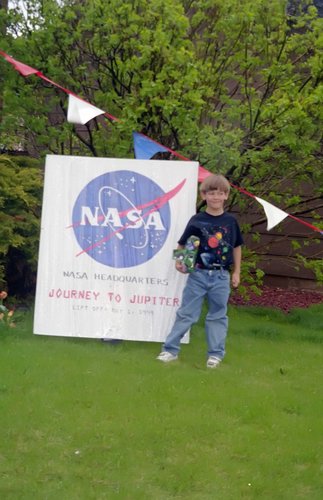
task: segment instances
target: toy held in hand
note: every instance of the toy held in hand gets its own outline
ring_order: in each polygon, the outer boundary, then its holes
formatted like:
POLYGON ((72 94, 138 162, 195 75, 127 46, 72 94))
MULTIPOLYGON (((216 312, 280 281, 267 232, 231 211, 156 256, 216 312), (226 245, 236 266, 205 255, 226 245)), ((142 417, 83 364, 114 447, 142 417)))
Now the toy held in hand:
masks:
POLYGON ((182 264, 183 272, 189 273, 194 271, 196 259, 200 242, 199 238, 193 235, 189 237, 183 249, 179 249, 173 250, 173 259, 182 264))

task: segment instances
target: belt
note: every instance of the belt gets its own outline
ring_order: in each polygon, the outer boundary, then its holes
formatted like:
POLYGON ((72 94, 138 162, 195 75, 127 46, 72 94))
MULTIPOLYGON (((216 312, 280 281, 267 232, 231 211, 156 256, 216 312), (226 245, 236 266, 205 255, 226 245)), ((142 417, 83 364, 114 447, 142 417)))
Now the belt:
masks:
POLYGON ((215 267, 210 269, 206 268, 196 268, 196 271, 201 271, 206 272, 210 275, 212 275, 214 271, 215 272, 229 271, 229 269, 221 266, 217 266, 215 267))
POLYGON ((210 268, 208 268, 197 266, 196 267, 197 270, 203 270, 207 271, 212 270, 229 270, 229 268, 224 266, 219 265, 215 265, 210 268))

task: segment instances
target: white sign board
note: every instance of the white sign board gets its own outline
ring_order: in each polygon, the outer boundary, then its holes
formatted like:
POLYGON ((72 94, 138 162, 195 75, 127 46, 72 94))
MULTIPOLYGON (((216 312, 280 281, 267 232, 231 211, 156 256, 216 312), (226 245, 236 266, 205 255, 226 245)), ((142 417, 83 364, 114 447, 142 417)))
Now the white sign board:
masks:
POLYGON ((187 277, 175 271, 172 254, 188 220, 195 212, 198 166, 197 162, 114 159, 62 156, 47 156, 46 163, 34 324, 34 333, 44 335, 118 339, 163 342, 173 323, 187 277))

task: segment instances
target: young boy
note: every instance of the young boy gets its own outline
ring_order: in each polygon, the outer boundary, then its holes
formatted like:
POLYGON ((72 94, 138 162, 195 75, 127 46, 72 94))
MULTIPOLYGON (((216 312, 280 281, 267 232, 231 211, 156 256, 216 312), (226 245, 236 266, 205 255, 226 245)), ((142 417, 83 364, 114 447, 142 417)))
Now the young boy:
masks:
MULTIPOLYGON (((208 311, 205 322, 206 337, 208 348, 207 368, 216 368, 222 360, 225 354, 225 343, 228 326, 227 307, 230 291, 230 272, 232 268, 231 281, 234 288, 238 287, 240 281, 241 247, 243 241, 239 226, 235 218, 224 210, 224 203, 228 198, 230 190, 230 184, 223 175, 210 175, 200 184, 200 192, 202 199, 206 201, 206 211, 195 214, 189 221, 183 234, 178 242, 178 249, 184 248, 187 239, 193 235, 199 238, 200 242, 194 271, 189 274, 183 293, 181 305, 177 312, 175 322, 163 345, 163 349, 157 359, 163 362, 175 361, 178 357, 181 339, 194 323, 198 321, 205 296, 208 302, 208 311)), ((186 269, 179 260, 175 264, 177 271, 185 273, 186 269)))

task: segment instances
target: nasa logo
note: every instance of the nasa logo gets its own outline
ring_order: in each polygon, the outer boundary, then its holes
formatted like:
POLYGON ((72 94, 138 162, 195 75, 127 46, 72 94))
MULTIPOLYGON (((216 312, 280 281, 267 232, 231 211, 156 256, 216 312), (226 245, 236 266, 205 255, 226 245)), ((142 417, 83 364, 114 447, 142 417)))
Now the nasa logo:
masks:
POLYGON ((86 253, 99 263, 116 268, 126 268, 136 266, 150 260, 163 246, 167 238, 170 226, 170 210, 168 201, 180 189, 166 193, 153 181, 143 175, 130 171, 123 170, 106 173, 89 182, 80 193, 75 203, 72 215, 74 234, 82 250, 79 254, 86 253))

